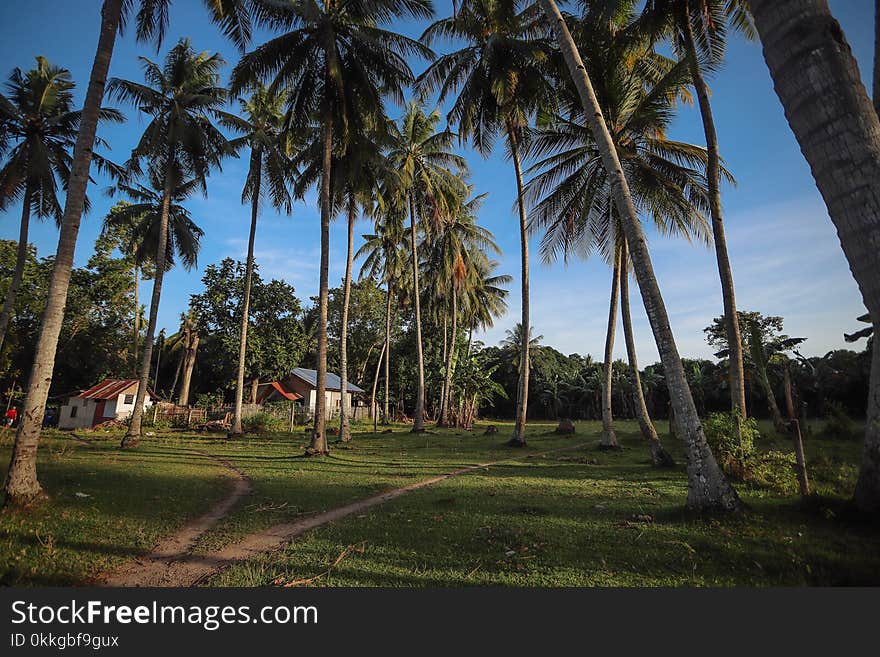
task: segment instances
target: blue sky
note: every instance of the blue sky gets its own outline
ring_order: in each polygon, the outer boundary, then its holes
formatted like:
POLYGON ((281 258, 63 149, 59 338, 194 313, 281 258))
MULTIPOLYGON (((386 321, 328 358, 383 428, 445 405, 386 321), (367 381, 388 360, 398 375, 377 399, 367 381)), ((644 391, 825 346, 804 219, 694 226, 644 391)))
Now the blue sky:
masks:
MULTIPOLYGON (((739 185, 724 189, 725 220, 739 308, 784 316, 787 333, 808 338, 802 352, 814 356, 844 346, 842 332, 852 330, 864 309, 827 213, 776 97, 758 45, 736 37, 731 41, 724 68, 710 81, 722 154, 739 185)), ((93 56, 99 24, 100 0, 30 0, 0 3, 0 72, 5 80, 14 67, 29 68, 38 54, 71 70, 82 99, 93 56)), ((563 352, 602 355, 611 273, 601 260, 546 266, 534 258, 531 270, 532 324, 543 339, 563 352)), ((203 268, 228 256, 244 259, 249 213, 239 202, 246 162, 230 160, 209 179, 209 198, 196 197, 188 203, 194 218, 206 232, 197 270, 176 269, 167 275, 159 317, 159 325, 173 332, 192 292, 199 292, 203 268)), ((711 357, 702 329, 723 310, 713 250, 656 235, 648 229, 655 267, 682 355, 711 357)), ((318 291, 319 213, 312 193, 289 217, 264 210, 258 230, 256 256, 263 276, 287 279, 304 300, 318 291)), ((512 211, 515 189, 512 168, 500 152, 486 160, 465 148, 476 190, 490 194, 480 214, 481 223, 493 231, 504 253, 500 270, 513 276, 509 312, 481 339, 495 344, 519 318, 519 249, 517 222, 512 211)), ((231 69, 238 55, 208 20, 200 0, 175 0, 171 15, 171 27, 162 51, 135 42, 131 33, 118 39, 110 75, 141 81, 137 55, 158 59, 182 36, 190 36, 196 49, 222 52, 231 69)), ((856 54, 865 80, 870 80, 873 51, 873 3, 868 0, 830 0, 830 4, 856 54)), ((94 209, 83 220, 76 261, 84 265, 111 201, 102 194, 107 182, 99 178, 90 191, 94 209)), ((128 123, 101 130, 114 149, 105 155, 122 162, 147 123, 132 110, 125 107, 128 123)), ((632 286, 636 340, 643 365, 657 360, 657 354, 636 286, 632 286)), ((697 109, 684 108, 671 130, 671 138, 704 143, 697 109)), ((345 229, 340 221, 331 230, 331 286, 340 283, 344 267, 345 229)), ((34 223, 30 236, 42 257, 55 252, 58 236, 53 222, 34 223)), ((17 239, 20 209, 14 207, 0 217, 0 238, 17 239)), ((407 22, 396 29, 417 37, 426 24, 407 22)), ((437 1, 438 15, 451 14, 451 0, 437 1)), ((625 357, 623 341, 618 339, 615 356, 625 357)), ((356 234, 370 232, 369 223, 360 222, 356 234)), ((419 73, 426 64, 414 61, 413 68, 419 73)), ((532 254, 537 252, 538 238, 532 239, 532 254)), ((148 298, 149 288, 144 286, 141 298, 148 298)))

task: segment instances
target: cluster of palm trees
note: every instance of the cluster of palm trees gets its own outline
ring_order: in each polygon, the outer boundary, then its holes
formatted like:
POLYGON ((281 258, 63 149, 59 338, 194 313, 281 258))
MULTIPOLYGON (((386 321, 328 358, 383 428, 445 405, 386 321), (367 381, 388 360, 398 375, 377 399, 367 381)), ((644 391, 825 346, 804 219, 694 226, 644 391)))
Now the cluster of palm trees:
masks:
MULTIPOLYGON (((431 0, 205 0, 212 20, 244 52, 255 23, 277 34, 241 57, 234 69, 230 91, 219 85, 220 56, 196 52, 185 39, 173 48, 162 66, 143 59, 145 83, 106 79, 117 33, 132 11, 138 39, 161 41, 167 26, 169 0, 136 3, 104 0, 99 42, 84 108, 63 139, 76 140, 62 176, 67 188, 61 234, 35 360, 6 486, 7 501, 22 502, 40 495, 35 458, 79 226, 93 153, 104 94, 137 107, 151 119, 120 175, 120 187, 138 200, 140 179, 158 196, 152 299, 136 410, 125 443, 137 441, 163 275, 174 248, 168 226, 171 204, 200 188, 223 158, 249 148, 250 166, 243 197, 252 210, 247 272, 252 272, 255 225, 262 198, 283 209, 313 184, 318 190, 321 220, 317 397, 311 453, 325 453, 329 226, 336 214, 347 215, 349 240, 344 293, 348 294, 352 271, 354 223, 360 214, 373 218, 376 231, 368 238, 367 269, 386 284, 389 322, 393 298, 407 297, 412 306, 417 348, 418 381, 413 431, 425 428, 425 378, 421 331, 422 313, 435 313, 449 329, 438 420, 448 424, 471 392, 462 384, 456 392, 457 333, 491 322, 492 311, 480 310, 481 303, 504 304, 488 255, 495 244, 473 219, 480 199, 467 184, 465 161, 453 151, 456 138, 488 156, 500 136, 514 169, 521 249, 522 327, 530 327, 528 232, 541 230, 544 259, 599 252, 612 267, 602 443, 609 448, 617 446, 610 410, 610 357, 619 302, 630 367, 638 373, 631 328, 628 282, 634 272, 662 362, 678 435, 686 449, 689 507, 736 510, 742 505, 708 448, 653 267, 642 222, 652 220, 661 232, 714 243, 719 268, 730 357, 731 411, 746 417, 740 336, 720 198, 720 182, 729 175, 722 166, 706 80, 722 61, 728 31, 759 34, 778 93, 826 201, 871 317, 880 317, 880 271, 877 176, 880 159, 880 125, 841 32, 824 4, 781 0, 596 0, 573 15, 563 15, 554 1, 463 0, 416 41, 384 27, 395 20, 432 18, 431 0), (690 100, 694 90, 705 130, 705 147, 668 140, 665 131, 678 103, 690 100), (432 93, 451 104, 445 130, 438 129, 442 117, 412 100, 397 123, 388 118, 388 101, 403 104, 410 89, 422 100, 432 93), (223 110, 234 96, 250 93, 240 118, 223 110), (447 39, 456 50, 436 58, 430 46, 447 39), (409 63, 421 57, 431 64, 417 77, 409 63), (792 58, 809 51, 809 66, 792 65, 792 58), (243 136, 228 141, 219 128, 237 130, 243 136)), ((864 508, 880 508, 880 362, 875 352, 865 456, 856 498, 864 508)), ((529 330, 520 330, 516 421, 511 444, 524 444, 529 388, 529 330)), ((656 463, 665 456, 641 399, 638 416, 656 463)), ((6 143, 12 112, 4 99, 2 135, 6 143)), ((247 310, 242 319, 241 366, 246 347, 247 310)), ((236 409, 241 407, 244 368, 240 366, 236 409)), ((345 337, 342 333, 341 371, 346 376, 345 337)), ((341 435, 347 439, 347 409, 343 406, 341 435)), ((384 349, 387 387, 388 343, 384 349)), ((239 410, 233 432, 241 431, 239 410)))

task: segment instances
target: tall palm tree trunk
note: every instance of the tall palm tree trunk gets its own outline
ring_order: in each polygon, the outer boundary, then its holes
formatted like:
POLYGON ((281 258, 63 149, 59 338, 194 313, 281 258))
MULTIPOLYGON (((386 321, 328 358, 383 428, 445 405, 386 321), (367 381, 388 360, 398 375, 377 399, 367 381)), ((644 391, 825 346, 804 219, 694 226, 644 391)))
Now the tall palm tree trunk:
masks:
POLYGON ((872 94, 874 106, 877 113, 880 114, 880 0, 875 0, 874 60, 873 61, 873 75, 872 94))
MULTIPOLYGON (((139 290, 140 279, 139 274, 139 265, 136 261, 134 268, 134 304, 135 310, 133 322, 133 363, 136 365, 138 358, 140 334, 140 313, 139 290)), ((173 395, 173 387, 172 392, 173 395)))
POLYGON ((512 124, 508 121, 507 130, 515 172, 517 188, 517 202, 521 248, 521 324, 522 330, 521 339, 520 368, 515 416, 514 432, 509 444, 513 446, 522 446, 526 444, 525 436, 527 417, 530 367, 529 350, 531 335, 530 312, 528 229, 524 202, 523 179, 519 154, 517 134, 512 124))
POLYGON ((410 235, 412 256, 413 288, 417 354, 418 366, 418 382, 414 421, 412 432, 416 433, 424 431, 425 378, 424 371, 424 360, 421 325, 420 294, 416 230, 415 204, 411 193, 409 198, 410 212, 410 235))
POLYGON ((325 454, 329 453, 326 432, 326 392, 328 297, 329 257, 329 233, 331 217, 331 168, 332 146, 332 113, 329 103, 325 108, 322 123, 323 154, 322 161, 321 194, 321 245, 320 268, 319 301, 318 345, 318 358, 315 396, 316 394, 314 425, 312 438, 308 453, 313 454, 325 454))
POLYGON ((351 441, 349 398, 347 393, 348 385, 348 365, 347 342, 349 309, 351 290, 351 279, 354 233, 354 228, 357 217, 357 206, 353 196, 348 199, 347 252, 345 274, 343 285, 343 303, 341 317, 340 342, 340 377, 341 381, 340 390, 341 397, 340 408, 340 439, 345 442, 351 441))
POLYGON ((43 314, 33 365, 30 372, 20 423, 17 431, 4 487, 6 505, 24 505, 40 496, 42 489, 37 478, 36 453, 53 373, 58 341, 63 320, 81 217, 83 211, 98 120, 121 14, 122 0, 104 0, 101 15, 101 24, 97 49, 92 67, 73 158, 57 252, 49 283, 46 307, 43 314))
POLYGON ((26 186, 23 198, 23 204, 15 268, 0 316, 0 354, 3 348, 7 331, 12 317, 17 296, 22 280, 28 252, 28 238, 32 191, 29 181, 26 186))
POLYGON ((444 308, 443 317, 443 342, 442 355, 443 381, 441 386, 441 390, 439 412, 437 416, 437 423, 443 427, 446 410, 447 396, 447 384, 446 372, 448 352, 448 333, 447 316, 444 308))
POLYGON ((169 400, 173 400, 175 392, 177 388, 177 384, 180 378, 183 367, 185 351, 184 351, 179 358, 172 384, 169 394, 169 400))
MULTIPOLYGON (((770 73, 790 126, 811 169, 836 229, 844 252, 873 322, 875 335, 880 334, 880 190, 880 121, 860 77, 859 68, 840 26, 832 16, 825 0, 750 0, 751 7, 770 73)), ((880 511, 880 351, 875 343, 872 356, 863 458, 855 493, 856 505, 867 511, 880 511)))
MULTIPOLYGON (((247 347, 247 338, 249 323, 249 310, 253 276, 255 239, 258 218, 261 178, 257 174, 252 197, 251 217, 246 265, 246 272, 242 303, 242 312, 235 401, 231 432, 231 436, 239 436, 243 435, 242 424, 242 413, 247 347)), ((259 167, 262 160, 262 154, 257 150, 252 152, 252 160, 259 167)))
POLYGON ((604 165, 608 173, 616 206, 622 221, 624 232, 632 253, 631 258, 666 376, 678 431, 684 443, 687 460, 688 488, 687 504, 690 508, 705 509, 739 510, 742 506, 737 494, 720 469, 706 441, 677 349, 665 305, 654 272, 646 242, 618 156, 584 65, 573 39, 554 0, 540 0, 541 5, 556 34, 562 52, 577 89, 593 134, 599 146, 604 165))
POLYGON ((370 407, 370 416, 373 421, 375 428, 378 412, 378 405, 376 402, 376 397, 378 388, 378 384, 385 351, 387 348, 387 343, 384 341, 378 357, 375 370, 371 394, 370 407))
POLYGON ((613 380, 613 351, 616 329, 621 273, 621 258, 620 247, 616 246, 612 272, 612 282, 604 354, 602 421, 603 429, 599 447, 606 449, 618 449, 619 446, 614 429, 612 408, 613 394, 612 384, 613 380))
POLYGON ((149 318, 137 391, 128 429, 120 444, 122 448, 136 445, 142 434, 142 422, 155 333, 165 269, 168 238, 169 211, 174 182, 173 168, 174 164, 174 153, 170 150, 167 158, 156 255, 149 318))
POLYGON ((383 422, 386 424, 390 422, 389 409, 390 385, 390 354, 391 320, 392 286, 390 281, 387 284, 385 323, 385 341, 384 364, 384 377, 383 422))
POLYGON ((650 417, 647 406, 641 381, 632 327, 631 313, 628 282, 628 264, 629 260, 628 247, 624 239, 621 249, 620 266, 621 270, 620 287, 620 295, 621 311, 625 343, 635 391, 634 398, 635 413, 643 437, 648 444, 654 466, 669 467, 674 466, 674 461, 663 447, 650 417))
POLYGON ((743 363, 743 352, 740 327, 736 306, 733 276, 726 241, 720 191, 721 170, 718 140, 707 86, 697 59, 692 27, 689 15, 684 19, 686 47, 690 55, 690 70, 698 100, 707 147, 707 164, 706 171, 710 211, 715 251, 721 286, 725 323, 729 349, 729 369, 731 408, 741 418, 747 417, 743 363))
POLYGON ((444 397, 443 415, 441 415, 440 422, 442 426, 449 426, 450 422, 450 408, 452 404, 452 384, 454 372, 456 345, 456 339, 458 327, 457 296, 456 286, 453 283, 452 294, 452 326, 451 337, 445 366, 444 397))
POLYGON ((197 332, 190 330, 182 363, 182 370, 181 391, 178 404, 182 406, 188 406, 191 387, 192 376, 197 355, 197 351, 200 340, 200 336, 197 332))

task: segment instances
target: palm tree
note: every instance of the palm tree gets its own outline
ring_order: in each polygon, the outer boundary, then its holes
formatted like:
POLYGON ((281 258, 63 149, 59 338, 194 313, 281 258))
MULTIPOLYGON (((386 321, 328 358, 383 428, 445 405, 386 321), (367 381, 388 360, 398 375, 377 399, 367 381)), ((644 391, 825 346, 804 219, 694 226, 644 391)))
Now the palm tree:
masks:
MULTIPOLYGON (((51 217, 60 225, 63 213, 57 197, 59 183, 66 189, 70 175, 71 155, 80 124, 81 112, 73 110, 73 82, 68 70, 50 64, 46 58, 37 56, 35 68, 24 73, 18 68, 14 69, 6 86, 6 94, 0 94, 0 122, 3 126, 5 146, 9 151, 0 171, 0 211, 5 211, 14 201, 21 201, 22 207, 16 265, 0 315, 0 352, 3 346, 7 329, 12 316, 27 254, 29 223, 32 214, 41 219, 51 217)), ((114 110, 101 107, 99 120, 124 121, 122 115, 114 110)), ((96 163, 106 166, 107 162, 95 154, 96 163)))
POLYGON ((402 216, 395 217, 392 213, 379 209, 376 214, 375 233, 370 235, 363 235, 364 243, 355 255, 356 259, 365 258, 358 277, 362 279, 367 276, 379 279, 386 287, 384 373, 383 423, 389 423, 391 326, 392 300, 399 293, 398 285, 406 276, 406 261, 401 247, 405 242, 405 233, 402 216))
MULTIPOLYGON (((659 232, 707 241, 709 232, 705 214, 708 204, 705 179, 701 171, 707 158, 704 148, 668 139, 666 135, 675 102, 690 83, 688 65, 657 55, 634 29, 633 12, 617 10, 608 15, 600 4, 577 25, 587 56, 587 66, 608 125, 615 129, 612 138, 629 181, 637 210, 652 217, 659 232)), ((573 253, 585 257, 597 249, 612 265, 612 285, 605 347, 602 415, 603 429, 601 446, 607 449, 618 448, 612 417, 612 361, 619 294, 629 270, 629 261, 621 252, 629 249, 613 202, 610 184, 595 138, 577 108, 575 92, 567 86, 562 100, 577 115, 545 120, 530 141, 530 154, 541 158, 530 170, 539 172, 527 185, 527 199, 535 204, 533 226, 547 228, 542 243, 542 254, 548 262, 561 253, 566 259, 573 253)), ((636 386, 636 411, 653 459, 659 466, 669 462, 648 416, 640 386, 636 386)), ((623 310, 625 338, 628 348, 633 341, 628 306, 623 310)), ((636 351, 627 349, 633 376, 638 377, 636 351)))
POLYGON ((470 357, 473 340, 473 331, 478 330, 485 330, 494 326, 495 319, 506 314, 509 291, 501 287, 509 284, 514 280, 512 276, 505 274, 495 274, 499 264, 496 260, 482 259, 475 263, 478 270, 473 284, 468 287, 462 301, 463 325, 468 329, 468 342, 466 353, 470 357))
MULTIPOLYGON (((357 117, 358 120, 367 119, 357 130, 353 130, 340 153, 331 157, 331 202, 333 216, 344 211, 347 221, 347 238, 346 265, 343 283, 343 298, 340 333, 340 388, 345 391, 348 387, 348 325, 354 245, 354 228, 359 216, 359 210, 365 214, 373 213, 374 197, 382 179, 385 160, 382 153, 387 137, 388 122, 381 116, 377 124, 367 117, 357 117)), ((321 130, 313 130, 314 139, 304 148, 297 161, 302 163, 303 169, 296 186, 298 196, 302 197, 308 189, 318 182, 322 174, 322 151, 321 130)), ((344 442, 351 441, 349 398, 343 393, 340 403, 340 439, 344 442)))
POLYGON ((178 331, 167 339, 166 346, 169 356, 177 355, 178 363, 173 380, 168 392, 169 400, 173 399, 177 388, 178 380, 181 380, 181 389, 178 399, 178 405, 188 406, 191 380, 196 358, 200 338, 198 318, 192 306, 187 312, 180 314, 180 325, 178 331))
MULTIPOLYGON (((130 253, 136 265, 136 269, 146 263, 153 265, 156 259, 161 229, 164 189, 163 172, 156 166, 151 166, 149 173, 151 185, 120 183, 111 191, 123 194, 134 202, 116 205, 114 210, 105 217, 103 230, 125 236, 127 242, 121 245, 125 252, 130 253)), ((195 179, 178 184, 173 191, 168 207, 167 234, 164 269, 168 272, 179 258, 185 269, 190 270, 196 266, 200 243, 204 233, 193 221, 187 209, 179 204, 194 192, 200 183, 195 179)), ((187 405, 189 383, 199 338, 198 333, 193 328, 192 312, 182 317, 181 331, 168 339, 165 345, 171 352, 182 348, 181 365, 183 372, 183 382, 180 405, 187 405)), ((177 375, 171 389, 172 395, 177 382, 177 375)), ((151 276, 155 280, 155 270, 151 276)))
MULTIPOLYGON (((150 170, 151 187, 135 184, 120 183, 111 191, 122 193, 134 202, 115 205, 114 210, 105 217, 103 232, 119 234, 126 241, 120 245, 124 252, 130 254, 135 264, 135 287, 136 295, 139 281, 138 271, 146 264, 150 266, 152 280, 156 276, 154 263, 156 258, 161 227, 163 188, 162 173, 153 165, 150 170)), ((194 222, 186 208, 178 204, 189 196, 197 185, 197 180, 179 183, 174 191, 168 209, 168 236, 165 253, 165 271, 171 270, 177 256, 188 271, 196 266, 200 243, 204 233, 194 222)), ((135 347, 140 338, 139 324, 140 308, 136 307, 135 347)), ((177 342, 172 335, 167 346, 173 349, 177 349, 177 342)), ((186 345, 190 344, 191 335, 186 332, 186 345)), ((188 390, 188 379, 185 371, 184 378, 188 390)), ((176 388, 176 376, 171 393, 176 388)), ((195 345, 199 341, 196 334, 195 345)), ((193 371, 190 365, 188 372, 193 371)))
POLYGON ((187 196, 200 187, 206 194, 206 178, 211 168, 220 166, 221 159, 232 152, 232 147, 211 120, 234 121, 233 117, 220 109, 228 101, 228 93, 219 83, 219 70, 224 60, 217 54, 195 53, 188 39, 183 39, 167 54, 163 67, 145 58, 141 58, 146 84, 113 78, 108 85, 108 92, 120 101, 130 103, 152 118, 131 156, 128 167, 134 176, 139 173, 145 160, 152 162, 150 174, 151 182, 162 189, 157 222, 151 222, 156 231, 154 264, 156 268, 138 390, 128 430, 122 441, 122 446, 134 445, 140 437, 143 408, 167 256, 176 236, 169 239, 170 207, 177 189, 184 189, 187 196))
POLYGON ((540 0, 541 5, 556 35, 559 46, 579 95, 583 109, 599 149, 603 165, 608 174, 613 198, 631 253, 631 258, 647 313, 654 333, 669 388, 680 436, 685 444, 688 478, 688 507, 701 509, 739 510, 742 505, 737 495, 718 465, 708 445, 688 386, 663 299, 653 269, 644 234, 622 165, 585 66, 565 21, 554 0, 540 0))
POLYGON ((430 0, 371 0, 364 2, 327 0, 320 5, 312 0, 291 0, 286 4, 257 0, 256 17, 270 27, 285 31, 242 58, 233 73, 233 89, 238 90, 254 79, 272 79, 273 87, 288 90, 288 125, 317 122, 321 132, 321 178, 320 182, 321 224, 321 249, 315 425, 308 454, 324 454, 328 452, 325 428, 326 421, 327 317, 329 255, 329 228, 332 215, 331 169, 334 147, 340 152, 366 116, 378 123, 385 114, 385 95, 402 102, 404 87, 415 79, 405 58, 409 55, 431 56, 430 51, 417 42, 378 26, 383 21, 405 17, 428 18, 433 12, 430 0))
POLYGON ((464 159, 451 151, 454 135, 448 131, 437 132, 440 115, 437 110, 428 115, 414 102, 409 104, 398 126, 393 127, 387 159, 387 168, 391 173, 383 195, 394 205, 404 212, 408 210, 410 221, 410 239, 413 301, 418 365, 418 383, 413 432, 424 432, 425 377, 422 337, 417 230, 420 221, 426 225, 441 222, 448 214, 447 203, 459 183, 456 174, 468 170, 464 159))
POLYGON ((750 38, 755 34, 746 0, 648 0, 645 9, 645 18, 660 28, 654 31, 668 34, 671 38, 674 49, 687 61, 698 102, 707 146, 706 172, 713 237, 721 285, 725 320, 727 325, 728 340, 731 345, 729 372, 730 379, 731 409, 742 418, 747 417, 743 363, 743 353, 735 297, 733 276, 726 244, 720 188, 723 173, 715 123, 706 76, 717 68, 723 59, 728 28, 732 27, 750 38))
POLYGON ((292 210, 292 200, 288 188, 294 181, 294 169, 289 155, 291 134, 283 132, 285 98, 283 94, 272 94, 262 84, 256 83, 249 98, 239 100, 243 119, 236 118, 228 126, 245 133, 232 142, 232 147, 237 149, 246 146, 250 149, 249 167, 242 195, 242 203, 251 203, 251 216, 246 263, 245 284, 242 299, 242 314, 235 400, 230 437, 242 436, 242 407, 243 401, 250 300, 254 265, 254 252, 257 223, 261 202, 267 197, 273 207, 289 214, 292 210))
POLYGON ((438 422, 440 426, 448 426, 454 368, 456 360, 460 299, 467 294, 467 290, 482 281, 483 267, 478 264, 486 260, 485 252, 490 251, 500 255, 500 250, 495 242, 491 232, 477 225, 476 214, 486 195, 469 198, 472 188, 461 182, 457 198, 448 200, 449 215, 434 232, 427 234, 422 249, 434 283, 432 287, 449 303, 440 305, 444 314, 451 308, 451 338, 444 365, 444 379, 441 391, 438 422))
MULTIPOLYGON (((448 121, 456 125, 462 139, 470 138, 479 152, 486 157, 490 154, 497 134, 503 133, 516 178, 521 250, 522 325, 529 326, 529 267, 527 221, 523 198, 523 182, 520 155, 522 141, 531 116, 552 97, 547 78, 551 50, 539 8, 533 4, 518 12, 517 0, 464 0, 456 15, 433 23, 422 35, 422 40, 429 44, 440 38, 463 44, 460 49, 439 58, 419 77, 420 86, 439 89, 439 104, 457 90, 458 95, 448 115, 448 121)), ((509 445, 524 446, 528 402, 529 366, 528 342, 524 334, 520 357, 521 361, 514 431, 509 445)))
MULTIPOLYGON (((5 504, 24 505, 38 498, 42 492, 36 473, 36 454, 53 372, 59 337, 63 321, 81 217, 84 209, 95 140, 108 73, 117 35, 125 14, 134 4, 125 0, 103 0, 99 37, 81 117, 80 127, 75 144, 57 252, 50 277, 46 306, 43 313, 33 364, 28 378, 27 393, 23 404, 24 412, 17 431, 5 484, 5 504)), ((203 0, 213 20, 240 48, 250 38, 250 24, 246 10, 249 0, 203 0)), ((139 37, 161 36, 168 21, 168 0, 152 0, 143 3, 137 17, 139 37)))
MULTIPOLYGON (((765 59, 790 126, 812 171, 840 240, 842 247, 873 323, 875 336, 880 332, 880 231, 876 210, 880 205, 880 192, 875 184, 880 177, 880 122, 859 74, 859 68, 840 26, 831 15, 827 3, 807 3, 788 0, 750 0, 754 21, 763 46, 765 59)), ((873 348, 863 458, 855 493, 856 505, 867 511, 880 511, 880 349, 873 348)))
POLYGON ((674 465, 674 460, 663 447, 652 421, 648 408, 639 367, 632 326, 631 311, 629 296, 629 272, 630 268, 629 253, 625 238, 621 237, 620 255, 620 294, 621 314, 630 373, 634 389, 635 414, 643 437, 647 441, 654 465, 662 467, 670 467, 674 465))
MULTIPOLYGON (((509 355, 506 360, 513 360, 513 356, 519 351, 524 338, 522 324, 516 323, 513 328, 505 330, 505 337, 499 344, 500 349, 504 352, 509 355)), ((545 336, 539 335, 533 337, 535 329, 531 326, 527 337, 530 351, 540 346, 540 342, 545 336)), ((522 360, 517 360, 516 367, 520 369, 523 365, 522 360)))

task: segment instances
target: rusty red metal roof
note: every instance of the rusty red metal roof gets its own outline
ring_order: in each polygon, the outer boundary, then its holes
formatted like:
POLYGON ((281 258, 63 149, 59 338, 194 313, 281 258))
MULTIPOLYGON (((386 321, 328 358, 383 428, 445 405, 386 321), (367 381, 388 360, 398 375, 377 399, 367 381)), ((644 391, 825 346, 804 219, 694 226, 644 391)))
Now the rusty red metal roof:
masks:
MULTIPOLYGON (((76 396, 79 398, 96 399, 108 400, 117 398, 120 394, 128 393, 131 388, 130 394, 135 394, 138 384, 138 379, 126 379, 122 380, 114 379, 107 379, 76 396)), ((153 393, 148 389, 149 394, 154 397, 153 393)))
POLYGON ((295 401, 303 398, 302 396, 293 391, 290 391, 285 388, 281 382, 274 381, 266 384, 260 384, 258 387, 263 389, 258 396, 258 400, 261 404, 270 395, 271 390, 275 390, 286 399, 290 401, 295 401))

